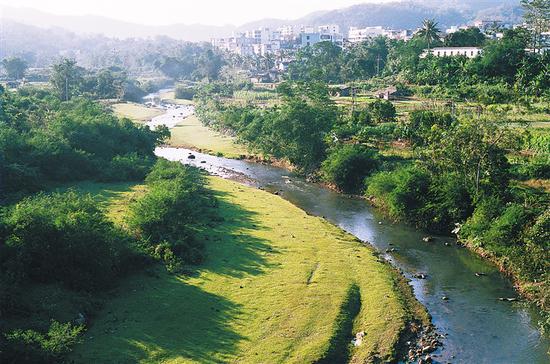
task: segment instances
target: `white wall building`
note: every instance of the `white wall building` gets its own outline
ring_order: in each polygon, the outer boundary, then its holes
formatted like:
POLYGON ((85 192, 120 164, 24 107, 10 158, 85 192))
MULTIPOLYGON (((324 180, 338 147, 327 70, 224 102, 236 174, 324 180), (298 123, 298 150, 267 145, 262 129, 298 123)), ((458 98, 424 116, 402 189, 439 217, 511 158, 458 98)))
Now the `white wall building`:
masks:
POLYGON ((370 27, 362 28, 350 27, 348 37, 349 42, 354 43, 358 43, 363 42, 378 36, 382 36, 387 35, 386 31, 381 25, 376 27, 370 27))
MULTIPOLYGON (((478 47, 437 47, 430 50, 430 54, 436 57, 451 57, 464 56, 468 58, 474 58, 482 55, 482 49, 478 47)), ((428 50, 425 50, 420 57, 424 58, 428 56, 428 50)))
POLYGON ((318 31, 321 33, 326 34, 341 34, 339 26, 335 24, 331 24, 329 25, 323 25, 318 27, 318 31))

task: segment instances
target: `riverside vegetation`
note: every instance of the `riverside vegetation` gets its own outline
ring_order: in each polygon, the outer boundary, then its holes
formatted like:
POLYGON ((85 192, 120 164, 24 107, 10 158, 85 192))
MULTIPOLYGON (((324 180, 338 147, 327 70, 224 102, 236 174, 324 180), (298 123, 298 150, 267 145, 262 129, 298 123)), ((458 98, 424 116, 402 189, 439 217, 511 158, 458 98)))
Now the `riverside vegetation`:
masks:
POLYGON ((2 190, 0 216, 0 360, 7 363, 89 362, 121 359, 145 362, 203 362, 208 360, 279 361, 389 360, 398 357, 396 349, 402 337, 429 324, 428 316, 400 275, 369 248, 321 219, 310 216, 276 196, 216 178, 208 178, 196 169, 153 157, 154 148, 167 140, 169 133, 164 127, 152 132, 148 127, 115 117, 108 107, 76 95, 66 102, 48 90, 25 88, 15 93, 2 90, 2 119, 0 135, 2 190), (361 346, 349 347, 350 337, 362 332, 361 346), (150 309, 163 307, 154 315, 150 309))
MULTIPOLYGON (((479 252, 495 260, 503 270, 512 275, 525 295, 535 300, 546 313, 549 309, 547 297, 549 288, 548 190, 533 187, 533 181, 549 180, 550 150, 550 134, 546 128, 533 129, 504 122, 506 113, 492 112, 474 114, 471 110, 458 108, 454 103, 423 105, 399 115, 393 102, 379 100, 363 102, 337 103, 330 96, 330 89, 321 82, 308 79, 308 82, 283 82, 278 88, 272 106, 251 101, 243 103, 231 101, 231 86, 216 87, 210 86, 197 90, 197 113, 205 125, 236 136, 237 140, 259 154, 289 161, 300 172, 323 181, 344 192, 363 193, 392 217, 434 232, 448 234, 454 231, 462 242, 479 252)), ((541 92, 528 93, 535 103, 544 105, 549 101, 542 85, 548 82, 548 74, 543 72, 536 78, 542 83, 534 86, 541 92)), ((323 65, 315 63, 304 73, 311 75, 323 65)), ((527 93, 520 92, 514 98, 518 104, 527 93)), ((548 112, 543 105, 540 111, 544 116, 542 120, 548 120, 548 112)), ((309 60, 328 65, 314 54, 309 60)), ((495 81, 512 82, 501 76, 492 76, 495 81)), ((521 61, 512 71, 521 73, 521 61)), ((238 90, 243 86, 235 83, 232 90, 238 90)), ((535 62, 547 56, 535 56, 535 62)), ((451 79, 448 88, 456 87, 451 79)), ((525 43, 519 43, 515 47, 525 47, 525 43)), ((497 110, 495 104, 487 110, 497 110)), ((426 62, 437 62, 429 57, 426 62)), ((482 96, 475 96, 479 103, 482 96)), ((548 327, 548 320, 541 325, 548 327)), ((439 69, 444 65, 433 65, 439 69)))
MULTIPOLYGON (((250 93, 251 86, 237 77, 199 87, 195 92, 198 116, 205 125, 234 136, 254 152, 290 162, 299 171, 313 179, 319 179, 344 192, 362 193, 391 217, 434 232, 457 235, 460 241, 493 260, 514 278, 521 292, 535 301, 547 315, 541 327, 550 328, 549 302, 550 282, 549 189, 550 170, 549 93, 548 52, 526 52, 526 48, 537 50, 541 48, 540 28, 505 30, 503 40, 489 40, 477 30, 463 30, 440 39, 436 23, 428 20, 410 42, 395 41, 380 37, 343 50, 330 42, 323 42, 301 49, 285 75, 286 79, 270 97, 258 89, 261 98, 248 97, 244 102, 238 100, 244 93, 250 93), (478 58, 420 56, 424 49, 443 44, 450 46, 483 46, 483 56, 478 58), (402 101, 394 102, 369 99, 369 92, 394 84, 402 101), (328 83, 348 83, 355 95, 348 98, 331 98, 328 83)), ((544 21, 545 8, 537 12, 527 5, 527 22, 544 21)))

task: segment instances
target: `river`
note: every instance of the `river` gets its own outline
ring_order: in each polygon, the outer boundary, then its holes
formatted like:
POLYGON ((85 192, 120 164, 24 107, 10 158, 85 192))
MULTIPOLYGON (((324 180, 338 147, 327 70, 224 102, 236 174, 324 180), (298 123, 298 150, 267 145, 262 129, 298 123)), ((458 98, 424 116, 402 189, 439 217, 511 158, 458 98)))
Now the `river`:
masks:
MULTIPOLYGON (((388 221, 365 201, 335 192, 320 185, 308 182, 284 169, 247 161, 234 160, 198 153, 187 149, 162 147, 156 150, 157 156, 202 168, 215 175, 236 180, 272 192, 276 192, 282 197, 310 214, 323 217, 376 248, 409 278, 417 298, 428 310, 438 331, 445 335, 442 348, 435 352, 433 359, 442 363, 492 363, 549 364, 550 339, 542 335, 537 327, 538 316, 536 307, 526 302, 502 302, 499 298, 518 297, 511 284, 493 265, 466 249, 456 245, 454 240, 447 237, 434 237, 433 242, 424 242, 422 238, 428 234, 408 226, 388 221), (426 279, 414 278, 417 274, 424 274, 426 279), (188 154, 193 154, 196 158, 190 159, 188 154), (485 273, 480 277, 474 273, 485 273)), ((160 105, 167 108, 167 113, 154 119, 151 125, 175 126, 174 121, 193 113, 192 107, 160 105)))

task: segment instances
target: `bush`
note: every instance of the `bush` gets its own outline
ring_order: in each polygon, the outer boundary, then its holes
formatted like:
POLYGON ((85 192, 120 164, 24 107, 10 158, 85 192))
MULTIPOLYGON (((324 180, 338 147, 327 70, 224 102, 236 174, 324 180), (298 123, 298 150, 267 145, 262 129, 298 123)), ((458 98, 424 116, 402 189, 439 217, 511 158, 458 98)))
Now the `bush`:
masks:
POLYGON ((456 223, 461 223, 467 219, 471 214, 473 210, 473 201, 467 189, 458 176, 454 174, 444 174, 432 180, 430 188, 430 199, 422 209, 419 218, 418 224, 429 229, 429 230, 449 234, 456 223))
POLYGON ((321 172, 325 181, 336 184, 335 185, 340 189, 346 192, 355 192, 362 187, 364 179, 372 173, 379 165, 379 158, 377 152, 360 145, 345 145, 333 151, 326 160, 322 163, 321 172))
POLYGON ((154 158, 147 156, 141 156, 136 153, 129 153, 122 156, 118 155, 113 158, 103 172, 104 176, 102 179, 108 181, 140 181, 144 179, 154 163, 154 158))
POLYGON ((63 324, 56 321, 52 321, 49 330, 45 335, 33 330, 16 330, 6 335, 6 340, 2 343, 0 338, 0 358, 2 362, 11 363, 59 363, 63 356, 71 351, 71 347, 78 342, 78 338, 83 331, 85 327, 75 325, 68 323, 63 324))
POLYGON ((433 126, 436 125, 446 128, 452 125, 455 120, 451 114, 432 111, 418 110, 420 111, 412 111, 409 116, 409 121, 403 129, 406 138, 410 139, 415 146, 424 146, 427 142, 427 138, 433 126))
POLYGON ((193 100, 194 97, 196 93, 196 90, 192 87, 182 85, 178 85, 175 89, 175 98, 178 99, 193 100))
POLYGON ((378 99, 368 106, 374 119, 376 123, 393 122, 396 120, 396 111, 395 107, 392 102, 385 100, 378 99))
POLYGON ((23 194, 36 191, 51 183, 62 183, 87 179, 106 180, 124 180, 142 178, 154 157, 154 148, 169 135, 165 129, 153 131, 144 126, 139 126, 126 119, 120 120, 110 113, 101 105, 88 100, 76 99, 62 103, 56 100, 47 93, 30 93, 26 96, 10 93, 5 93, 0 96, 0 102, 5 106, 0 129, 0 193, 11 194, 23 194), (47 114, 47 122, 37 122, 47 114))
POLYGON ((425 228, 431 231, 449 233, 453 225, 463 221, 470 216, 472 208, 472 200, 466 189, 455 175, 443 175, 435 179, 426 171, 419 167, 409 166, 390 171, 381 172, 374 175, 366 180, 367 189, 366 194, 374 198, 376 203, 384 209, 393 219, 405 221, 419 227, 425 228))
POLYGON ((16 281, 27 281, 46 283, 60 282, 73 289, 96 290, 111 286, 113 280, 123 269, 124 261, 130 254, 128 250, 129 238, 114 227, 98 208, 95 200, 90 196, 82 197, 73 192, 47 195, 43 194, 25 199, 6 211, 3 217, 3 233, 5 240, 0 266, 5 267, 2 273, 16 281))
POLYGON ((488 230, 483 235, 483 241, 494 249, 503 246, 512 246, 520 243, 521 234, 528 221, 529 215, 525 208, 521 205, 517 204, 512 204, 506 208, 502 214, 493 220, 488 230))
POLYGON ((393 123, 388 122, 374 126, 366 126, 361 129, 356 137, 362 142, 387 142, 395 139, 396 138, 398 123, 393 123))
POLYGON ((393 171, 381 172, 374 175, 366 180, 367 190, 367 194, 375 198, 377 203, 389 213, 390 217, 397 219, 402 219, 415 224, 418 222, 419 212, 425 204, 429 193, 430 181, 429 175, 425 172, 416 167, 405 167, 393 171))
POLYGON ((168 269, 172 271, 179 271, 183 263, 198 264, 202 259, 202 243, 198 242, 195 237, 198 227, 213 200, 204 186, 204 178, 198 169, 182 165, 177 162, 169 162, 165 160, 159 160, 146 179, 148 187, 147 193, 131 204, 128 222, 131 229, 136 232, 137 236, 150 254, 166 263, 168 269))

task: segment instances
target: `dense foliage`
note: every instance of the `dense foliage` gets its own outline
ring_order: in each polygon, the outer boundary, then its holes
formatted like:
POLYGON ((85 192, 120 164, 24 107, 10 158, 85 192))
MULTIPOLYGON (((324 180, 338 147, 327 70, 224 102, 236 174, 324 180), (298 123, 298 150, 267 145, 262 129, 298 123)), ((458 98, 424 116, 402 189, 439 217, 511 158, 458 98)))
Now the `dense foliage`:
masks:
POLYGON ((129 225, 141 242, 144 249, 157 258, 165 262, 168 269, 173 272, 182 272, 184 264, 196 264, 202 261, 203 256, 202 243, 195 238, 199 223, 205 221, 214 202, 213 197, 205 187, 204 176, 195 168, 184 166, 177 162, 169 162, 165 160, 159 160, 146 178, 147 192, 131 204, 128 220, 129 225))
POLYGON ((296 81, 320 81, 332 83, 339 83, 370 79, 378 77, 388 77, 387 83, 396 84, 404 81, 410 84, 436 86, 439 88, 424 89, 424 96, 444 97, 459 100, 481 101, 486 104, 508 102, 527 98, 549 98, 550 76, 546 66, 550 56, 548 52, 540 54, 525 51, 531 42, 532 33, 522 28, 504 31, 503 39, 489 40, 475 27, 453 33, 440 40, 436 26, 428 21, 411 41, 390 40, 380 37, 350 47, 343 50, 337 46, 327 42, 318 43, 311 47, 306 47, 297 52, 297 61, 291 64, 286 75, 288 79, 296 81), (454 46, 483 47, 483 56, 474 58, 421 56, 426 49, 441 45, 454 46), (495 98, 486 97, 496 92, 500 95, 495 98))
POLYGON ((153 161, 153 150, 167 135, 166 130, 151 131, 146 127, 137 125, 126 119, 117 119, 101 105, 85 99, 75 99, 68 102, 61 102, 48 92, 22 89, 19 93, 3 92, 0 96, 2 118, 0 122, 0 193, 4 195, 37 191, 50 183, 61 183, 88 179, 101 180, 132 180, 144 178, 153 161))
POLYGON ((327 158, 323 162, 321 168, 321 173, 325 181, 336 184, 335 185, 340 189, 346 192, 358 192, 362 187, 363 180, 375 170, 379 164, 379 158, 376 151, 367 148, 361 145, 344 145, 331 152, 327 158))
POLYGON ((326 155, 326 138, 338 116, 337 109, 329 97, 328 88, 318 83, 300 84, 282 83, 278 88, 278 92, 281 97, 281 104, 275 107, 262 110, 249 106, 230 106, 223 105, 216 100, 222 90, 211 90, 206 94, 202 93, 202 99, 198 112, 201 117, 207 124, 222 130, 228 130, 237 134, 240 139, 249 145, 252 149, 273 157, 287 160, 304 172, 311 172, 317 168, 326 155))
POLYGON ((204 186, 204 179, 197 170, 165 161, 155 163, 154 148, 168 136, 167 128, 152 131, 147 127, 137 125, 126 119, 118 119, 105 106, 82 97, 74 97, 69 101, 62 101, 48 90, 22 88, 17 93, 1 90, 0 129, 0 315, 0 362, 55 363, 62 361, 85 328, 86 318, 97 310, 99 298, 106 290, 113 287, 123 275, 142 267, 153 259, 164 261, 168 270, 180 272, 183 265, 197 263, 202 259, 202 245, 194 237, 203 213, 209 210, 214 201, 204 186), (125 229, 114 225, 95 197, 71 190, 62 193, 46 192, 59 185, 65 185, 84 180, 107 181, 142 181, 147 174, 147 192, 132 204, 125 229), (54 306, 36 305, 37 300, 49 300, 51 295, 60 299, 54 306))

